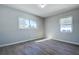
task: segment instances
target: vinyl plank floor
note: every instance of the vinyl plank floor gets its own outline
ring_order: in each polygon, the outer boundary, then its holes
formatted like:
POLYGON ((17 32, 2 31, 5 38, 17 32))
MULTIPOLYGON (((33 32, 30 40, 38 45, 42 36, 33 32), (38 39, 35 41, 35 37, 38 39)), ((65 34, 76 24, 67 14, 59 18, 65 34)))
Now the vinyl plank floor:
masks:
POLYGON ((26 42, 22 43, 9 46, 3 47, 0 48, 0 55, 79 55, 79 46, 77 45, 75 45, 63 42, 58 41, 51 39, 50 40, 38 41, 40 42, 34 41, 26 42))

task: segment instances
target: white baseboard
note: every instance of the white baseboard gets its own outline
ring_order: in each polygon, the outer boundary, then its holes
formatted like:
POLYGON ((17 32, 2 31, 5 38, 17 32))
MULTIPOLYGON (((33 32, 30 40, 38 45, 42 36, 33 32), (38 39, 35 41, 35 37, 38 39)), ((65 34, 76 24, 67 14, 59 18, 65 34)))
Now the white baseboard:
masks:
MULTIPOLYGON (((7 44, 0 45, 0 47, 3 47, 16 44, 29 41, 29 40, 23 40, 25 41, 20 41, 7 44)), ((54 40, 55 40, 63 42, 71 43, 72 44, 79 45, 79 43, 75 42, 66 41, 66 40, 57 39, 53 38, 55 39, 51 38, 54 40)), ((35 40, 36 39, 32 39, 30 40, 35 40)), ((39 37, 38 39, 40 39, 39 37)))
POLYGON ((25 42, 37 39, 43 39, 41 38, 37 38, 33 39, 27 40, 15 42, 7 44, 0 45, 0 47, 3 47, 12 45, 25 42))
POLYGON ((16 44, 24 42, 26 42, 26 40, 24 41, 20 41, 7 44, 0 45, 0 47, 3 47, 16 44))
POLYGON ((52 40, 62 41, 60 42, 65 42, 77 45, 79 45, 79 43, 75 42, 72 42, 60 39, 54 39, 52 40))

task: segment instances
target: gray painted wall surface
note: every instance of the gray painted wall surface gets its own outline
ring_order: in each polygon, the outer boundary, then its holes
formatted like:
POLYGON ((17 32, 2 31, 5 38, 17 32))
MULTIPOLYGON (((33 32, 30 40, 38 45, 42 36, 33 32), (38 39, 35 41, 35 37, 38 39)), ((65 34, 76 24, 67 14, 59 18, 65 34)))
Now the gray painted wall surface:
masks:
POLYGON ((79 9, 74 9, 74 10, 63 13, 53 16, 47 18, 45 22, 46 27, 45 25, 46 33, 46 37, 48 38, 52 38, 58 40, 70 42, 73 42, 79 44, 79 9), (68 17, 68 16, 72 16, 73 18, 73 26, 72 24, 73 28, 72 26, 73 30, 72 28, 73 32, 71 33, 64 33, 60 32, 60 23, 59 22, 61 18, 68 17))
POLYGON ((35 39, 44 37, 43 25, 43 21, 42 18, 29 14, 18 10, 7 7, 0 5, 0 45, 4 45, 13 43, 22 41, 26 41, 35 39), (28 29, 20 30, 18 27, 18 17, 23 17, 29 19, 35 20, 37 23, 38 28, 36 30, 31 28, 32 29, 28 29))
POLYGON ((54 39, 66 41, 72 42, 79 43, 79 9, 77 9, 67 12, 63 13, 53 16, 46 18, 45 20, 39 17, 32 15, 28 13, 27 13, 14 9, 0 5, 0 45, 4 45, 13 43, 23 41, 27 41, 35 39, 44 37, 46 34, 46 37, 50 37, 50 38, 52 37, 54 39), (73 32, 71 33, 63 33, 58 30, 60 30, 60 26, 59 22, 60 18, 66 17, 68 16, 72 16, 73 18, 73 32), (18 28, 18 17, 23 17, 28 19, 32 19, 36 21, 37 23, 38 28, 37 30, 31 29, 33 28, 29 29, 21 30, 18 28))

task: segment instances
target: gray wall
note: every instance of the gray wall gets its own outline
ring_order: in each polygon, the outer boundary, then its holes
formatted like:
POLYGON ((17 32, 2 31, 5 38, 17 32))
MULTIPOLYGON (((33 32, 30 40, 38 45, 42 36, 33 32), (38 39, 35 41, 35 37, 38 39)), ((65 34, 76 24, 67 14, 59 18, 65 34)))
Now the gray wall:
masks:
POLYGON ((7 44, 8 45, 9 44, 13 44, 17 42, 19 42, 31 40, 44 37, 44 32, 43 28, 44 30, 43 26, 43 22, 42 18, 32 15, 28 13, 27 13, 14 9, 0 5, 0 46, 5 46, 7 44), (18 17, 23 17, 29 19, 35 20, 37 23, 38 28, 36 30, 31 28, 32 29, 26 29, 22 30, 18 28, 18 17))
POLYGON ((46 37, 49 38, 54 38, 52 39, 63 41, 72 43, 77 44, 79 44, 79 9, 74 9, 74 10, 66 12, 53 16, 47 18, 45 23, 46 27, 45 25, 46 33, 46 37), (72 16, 73 18, 73 32, 71 33, 64 33, 60 32, 60 26, 59 22, 60 18, 67 17, 68 16, 72 16))
POLYGON ((45 20, 39 17, 32 15, 28 13, 27 13, 14 9, 0 5, 0 46, 3 46, 12 44, 20 42, 24 42, 26 41, 33 40, 35 39, 44 37, 46 34, 47 39, 49 36, 49 38, 53 37, 52 38, 57 40, 71 42, 79 44, 79 9, 77 9, 63 13, 53 16, 46 18, 45 20), (68 16, 73 16, 73 32, 71 33, 62 33, 58 30, 60 30, 59 26, 60 28, 59 19, 65 17, 66 17, 68 16), (23 17, 28 19, 32 19, 36 21, 37 23, 38 28, 37 30, 31 29, 33 28, 29 29, 26 29, 22 30, 18 28, 18 17, 23 17))

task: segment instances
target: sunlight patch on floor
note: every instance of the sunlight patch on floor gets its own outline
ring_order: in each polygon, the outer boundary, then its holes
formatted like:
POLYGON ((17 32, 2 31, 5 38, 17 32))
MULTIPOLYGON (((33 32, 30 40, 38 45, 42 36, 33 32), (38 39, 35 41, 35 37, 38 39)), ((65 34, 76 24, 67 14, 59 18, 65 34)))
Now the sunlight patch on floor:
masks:
POLYGON ((47 40, 52 40, 49 38, 45 38, 47 39, 43 39, 35 41, 36 42, 43 42, 47 40))

